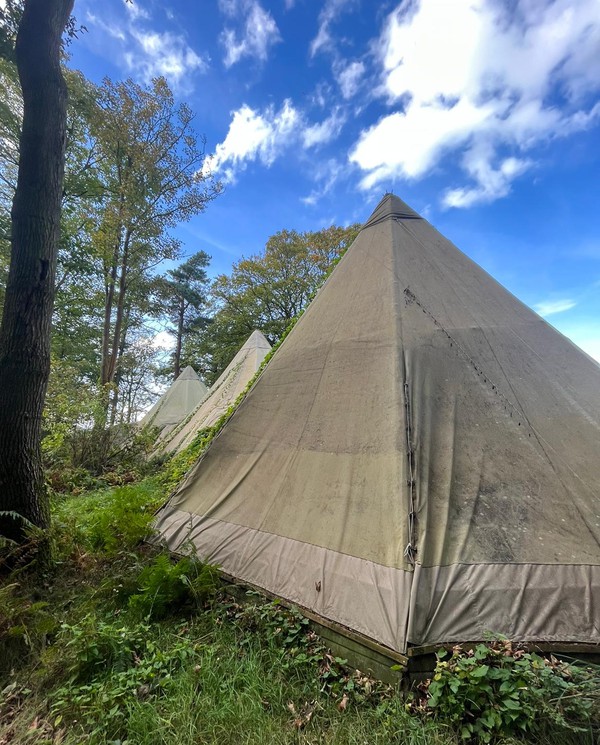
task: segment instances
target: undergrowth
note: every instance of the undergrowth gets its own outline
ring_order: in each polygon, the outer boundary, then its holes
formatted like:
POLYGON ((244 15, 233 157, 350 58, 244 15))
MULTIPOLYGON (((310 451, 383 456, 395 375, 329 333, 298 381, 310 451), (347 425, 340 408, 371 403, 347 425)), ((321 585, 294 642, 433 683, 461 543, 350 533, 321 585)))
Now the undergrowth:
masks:
POLYGON ((35 585, 23 574, 0 589, 0 744, 65 745, 162 745, 252 743, 348 745, 455 745, 480 742, 593 745, 597 739, 599 671, 541 658, 501 642, 440 656, 433 680, 409 696, 349 667, 346 661, 332 654, 300 612, 220 583, 216 568, 203 564, 192 555, 175 560, 158 547, 138 543, 151 532, 152 514, 164 499, 166 476, 77 497, 55 499, 52 538, 57 571, 35 585))
POLYGON ((553 736, 562 743, 594 743, 600 719, 600 668, 569 664, 552 656, 546 658, 513 645, 509 640, 500 640, 465 650, 459 645, 454 647, 450 655, 446 650, 440 650, 433 677, 423 685, 409 707, 414 712, 433 716, 438 720, 451 723, 464 742, 493 743, 501 737, 530 735, 544 742, 553 742, 553 736))

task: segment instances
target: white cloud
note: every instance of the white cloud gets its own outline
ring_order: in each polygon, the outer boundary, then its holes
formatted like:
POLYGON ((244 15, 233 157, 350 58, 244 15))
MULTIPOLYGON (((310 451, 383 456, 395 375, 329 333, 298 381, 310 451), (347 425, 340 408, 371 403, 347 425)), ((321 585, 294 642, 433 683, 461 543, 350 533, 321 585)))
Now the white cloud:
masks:
POLYGON ((164 76, 172 87, 187 91, 190 86, 190 76, 196 72, 204 73, 208 68, 208 59, 200 56, 190 47, 183 35, 167 31, 156 31, 149 27, 151 19, 150 13, 135 3, 124 3, 128 13, 125 19, 113 20, 103 19, 88 10, 85 21, 94 25, 119 42, 118 53, 109 45, 111 50, 121 61, 130 73, 148 83, 153 77, 164 76))
POLYGON ((533 163, 531 160, 509 157, 502 160, 496 168, 492 165, 494 159, 494 155, 489 146, 474 146, 466 153, 463 163, 464 168, 476 183, 475 187, 464 187, 447 190, 443 197, 443 205, 447 207, 468 207, 481 202, 490 202, 507 195, 509 193, 512 180, 532 167, 533 163))
POLYGON ((96 26, 113 38, 125 42, 126 36, 120 24, 114 24, 114 25, 103 20, 88 10, 85 17, 87 22, 96 26))
POLYGON ((529 0, 510 5, 492 0, 403 0, 388 17, 379 43, 383 80, 380 92, 396 110, 362 133, 349 156, 366 173, 361 183, 365 189, 395 177, 422 178, 446 156, 459 153, 461 164, 472 183, 451 189, 444 196, 444 205, 466 207, 480 201, 489 201, 508 194, 512 181, 534 165, 526 152, 546 139, 565 136, 593 125, 600 117, 600 104, 589 100, 600 91, 600 17, 597 0, 529 0))
POLYGON ((365 72, 365 66, 363 62, 359 61, 354 61, 340 68, 337 73, 336 78, 344 99, 350 99, 355 95, 360 85, 361 80, 365 72))
POLYGON ((289 100, 285 100, 280 110, 276 112, 272 106, 261 113, 244 104, 241 108, 232 113, 232 119, 225 140, 217 145, 214 155, 205 161, 204 172, 221 173, 225 181, 233 182, 237 171, 242 170, 248 161, 258 160, 268 168, 280 153, 294 138, 300 120, 300 116, 289 100))
POLYGON ((135 27, 130 27, 130 35, 138 43, 135 51, 126 53, 124 58, 129 69, 141 75, 147 83, 156 76, 164 76, 173 85, 181 87, 186 77, 191 73, 195 71, 205 72, 208 68, 208 62, 199 56, 187 43, 183 37, 169 32, 160 33, 153 31, 144 31, 135 27))
POLYGON ((341 13, 354 5, 354 0, 326 0, 324 5, 319 14, 319 26, 317 34, 311 43, 310 48, 310 54, 313 58, 319 51, 332 51, 334 48, 334 41, 330 31, 330 26, 341 13))
POLYGON ((132 0, 123 0, 126 9, 131 17, 134 21, 139 19, 150 20, 150 15, 148 11, 140 7, 137 3, 132 0))
POLYGON ((230 67, 245 57, 252 57, 264 62, 268 56, 269 48, 281 40, 278 28, 271 14, 263 8, 257 0, 219 0, 219 6, 222 12, 232 18, 243 17, 242 28, 240 34, 231 28, 225 28, 220 37, 221 44, 225 47, 224 65, 230 67))
POLYGON ((168 351, 174 349, 175 345, 175 340, 174 335, 164 330, 159 332, 149 340, 151 344, 154 349, 160 349, 168 351))
POLYGON ((212 173, 231 183, 235 181, 238 172, 244 169, 249 161, 257 161, 268 168, 292 145, 308 149, 324 144, 337 137, 346 120, 339 109, 335 109, 329 117, 320 123, 311 124, 307 122, 304 114, 295 107, 290 99, 286 99, 278 111, 271 105, 261 112, 245 104, 232 113, 232 117, 225 140, 217 145, 214 154, 206 159, 203 170, 204 174, 212 173))
POLYGON ((315 180, 321 184, 319 188, 312 190, 309 195, 300 199, 301 202, 309 206, 314 206, 328 193, 346 169, 343 165, 334 159, 330 159, 316 165, 314 176, 315 180))
POLYGON ((304 128, 302 134, 302 141, 305 148, 309 148, 329 142, 337 137, 345 122, 344 116, 340 113, 339 109, 335 109, 331 115, 321 123, 315 124, 304 128))
POLYGON ((570 299, 563 299, 561 300, 552 300, 539 303, 534 306, 534 310, 540 315, 544 317, 555 314, 564 312, 569 310, 576 306, 576 302, 570 299))

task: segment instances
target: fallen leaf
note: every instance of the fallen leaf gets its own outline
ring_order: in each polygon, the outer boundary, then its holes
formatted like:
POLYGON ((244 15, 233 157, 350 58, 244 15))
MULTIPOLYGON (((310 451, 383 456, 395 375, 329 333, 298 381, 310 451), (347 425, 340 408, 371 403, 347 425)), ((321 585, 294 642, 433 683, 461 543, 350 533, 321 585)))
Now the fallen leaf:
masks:
POLYGON ((347 707, 349 699, 347 695, 348 694, 344 694, 343 697, 337 706, 338 710, 343 711, 345 711, 347 707))

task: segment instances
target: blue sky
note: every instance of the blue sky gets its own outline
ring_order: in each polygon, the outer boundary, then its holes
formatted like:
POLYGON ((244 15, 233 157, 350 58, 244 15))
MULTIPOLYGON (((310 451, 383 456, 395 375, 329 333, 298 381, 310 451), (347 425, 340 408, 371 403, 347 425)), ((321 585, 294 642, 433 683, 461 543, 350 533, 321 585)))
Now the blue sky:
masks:
POLYGON ((281 229, 314 230, 331 225, 365 221, 384 192, 393 190, 505 286, 600 361, 600 0, 407 0, 403 2, 363 0, 173 0, 169 3, 147 0, 126 4, 121 0, 76 0, 74 15, 89 30, 71 45, 72 63, 93 80, 131 78, 142 83, 161 73, 166 76, 179 99, 196 111, 196 129, 205 136, 211 170, 226 184, 225 192, 205 212, 177 230, 187 255, 202 248, 212 255, 212 274, 228 271, 234 259, 260 251, 269 236, 281 229))

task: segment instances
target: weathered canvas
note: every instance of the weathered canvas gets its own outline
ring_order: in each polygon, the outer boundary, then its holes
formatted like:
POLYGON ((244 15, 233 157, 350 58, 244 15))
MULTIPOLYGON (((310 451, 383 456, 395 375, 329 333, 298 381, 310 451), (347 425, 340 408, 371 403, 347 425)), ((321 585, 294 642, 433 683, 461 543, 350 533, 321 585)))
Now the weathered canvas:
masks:
POLYGON ((208 390, 191 366, 186 366, 179 376, 140 421, 140 427, 149 426, 159 427, 163 431, 168 431, 185 419, 207 395, 208 390))
POLYGON ((250 582, 403 653, 411 645, 481 640, 493 632, 521 641, 600 643, 600 366, 502 287, 396 196, 386 194, 348 251, 223 430, 159 515, 158 528, 174 552, 191 539, 201 556, 237 578, 250 582))
POLYGON ((254 330, 221 375, 210 389, 208 394, 182 426, 172 430, 160 439, 160 447, 166 452, 179 452, 189 445, 200 430, 210 427, 223 415, 245 389, 259 368, 265 357, 271 349, 269 342, 260 331, 254 330))

